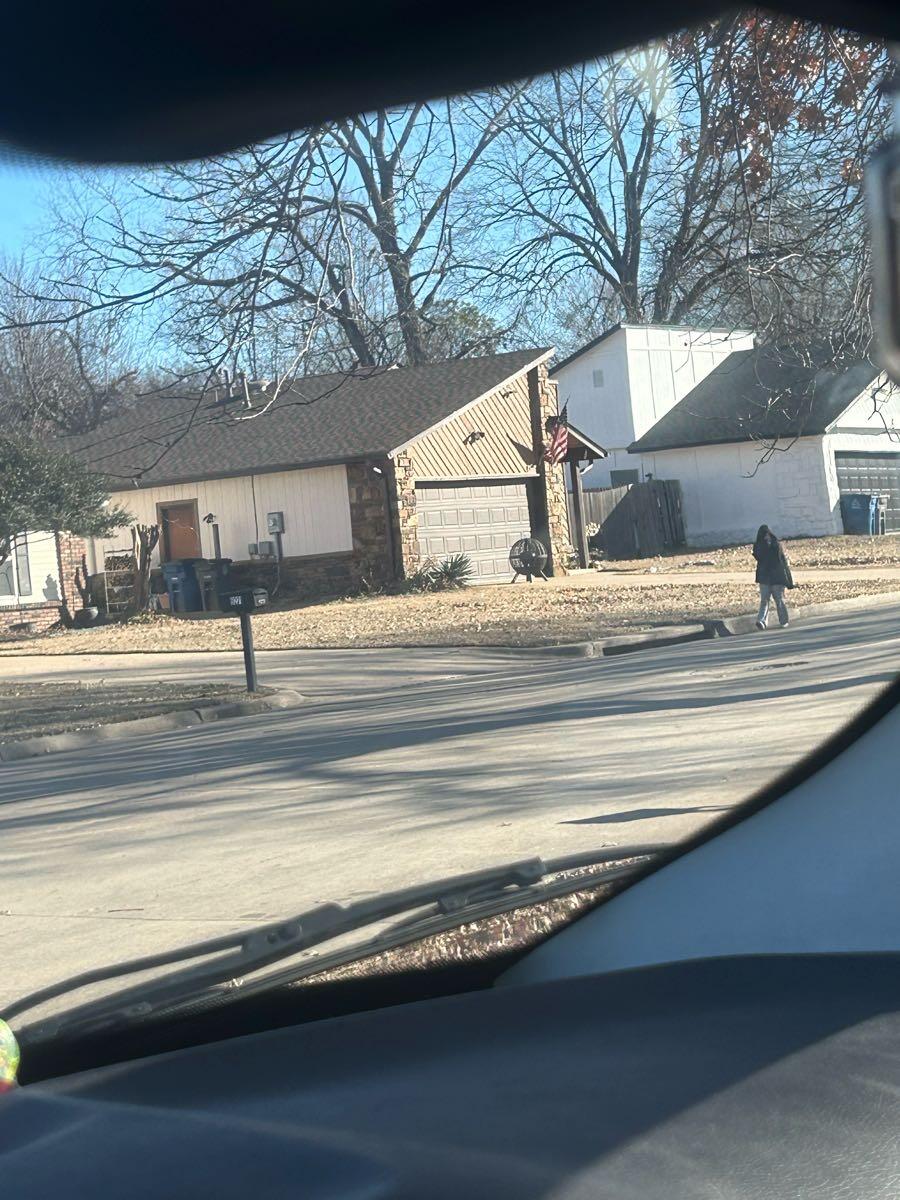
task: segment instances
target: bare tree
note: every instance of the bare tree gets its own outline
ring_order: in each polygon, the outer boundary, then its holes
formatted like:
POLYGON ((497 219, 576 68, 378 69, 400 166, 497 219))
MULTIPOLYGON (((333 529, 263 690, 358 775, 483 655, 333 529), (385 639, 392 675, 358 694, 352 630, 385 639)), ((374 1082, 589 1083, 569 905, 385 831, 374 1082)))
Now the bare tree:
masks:
POLYGON ((752 12, 727 18, 641 49, 550 74, 517 95, 505 133, 490 158, 494 217, 507 230, 504 272, 519 285, 539 277, 553 294, 566 287, 579 291, 582 308, 593 308, 602 319, 700 324, 751 323, 764 336, 778 337, 795 326, 840 322, 851 300, 859 325, 867 325, 864 297, 859 295, 861 246, 865 243, 859 185, 862 163, 882 135, 888 111, 879 90, 889 63, 882 46, 817 26, 752 12))
POLYGON ((342 366, 424 362, 429 353, 429 335, 457 295, 454 225, 467 204, 466 189, 476 165, 498 135, 512 95, 484 111, 472 99, 367 115, 200 163, 170 166, 140 177, 130 187, 95 179, 55 218, 61 263, 76 258, 90 285, 69 293, 72 315, 119 312, 140 323, 146 340, 172 348, 204 369, 224 367, 269 375, 284 373, 301 355, 305 369, 339 359, 342 366))
POLYGON ((138 384, 134 345, 120 313, 115 310, 83 313, 70 320, 72 291, 62 279, 50 295, 40 280, 21 263, 0 265, 0 323, 5 327, 0 334, 0 425, 35 434, 43 432, 79 433, 92 430, 102 421, 133 401, 138 384))

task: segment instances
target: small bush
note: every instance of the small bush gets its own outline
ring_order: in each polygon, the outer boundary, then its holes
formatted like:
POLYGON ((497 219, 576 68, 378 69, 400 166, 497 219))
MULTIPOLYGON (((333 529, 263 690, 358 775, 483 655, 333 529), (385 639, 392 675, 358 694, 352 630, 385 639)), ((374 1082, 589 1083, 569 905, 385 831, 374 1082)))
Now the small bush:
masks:
POLYGON ((432 569, 433 586, 435 590, 441 590, 456 589, 464 587, 471 583, 475 573, 471 559, 466 554, 460 553, 447 558, 432 569))
POLYGON ((416 571, 405 578, 400 590, 405 593, 419 593, 459 589, 470 583, 474 577, 474 568, 470 558, 464 554, 456 554, 445 559, 438 563, 433 560, 426 560, 416 571))
POLYGON ((416 571, 406 576, 402 582, 401 590, 405 593, 421 593, 435 590, 434 575, 436 564, 431 560, 426 560, 416 571))

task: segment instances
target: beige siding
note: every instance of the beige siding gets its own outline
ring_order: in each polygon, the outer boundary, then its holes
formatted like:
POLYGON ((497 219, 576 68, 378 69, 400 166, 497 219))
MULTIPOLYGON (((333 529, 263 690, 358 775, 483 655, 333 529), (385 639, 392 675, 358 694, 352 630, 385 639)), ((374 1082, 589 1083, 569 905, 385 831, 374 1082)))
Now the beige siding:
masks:
POLYGON ((514 476, 534 473, 534 461, 526 374, 415 441, 411 446, 416 480, 444 480, 514 476), (466 436, 479 430, 486 436, 466 445, 466 436))
MULTIPOLYGON (((56 537, 52 532, 40 531, 27 533, 28 562, 30 571, 31 593, 11 596, 0 595, 0 607, 11 607, 22 603, 35 603, 60 600, 59 576, 56 537)), ((13 579, 17 583, 15 556, 13 552, 13 579)))
MULTIPOLYGON (((157 505, 175 501, 196 499, 200 521, 201 548, 204 556, 213 556, 212 529, 201 519, 211 511, 217 518, 223 556, 239 560, 247 559, 247 544, 272 539, 266 531, 266 514, 275 510, 285 513, 284 554, 289 557, 351 551, 352 541, 346 469, 343 465, 182 484, 114 493, 113 500, 127 508, 138 523, 157 524, 157 505)), ((104 552, 131 546, 130 534, 127 529, 111 538, 95 542, 92 569, 101 571, 104 552)), ((153 560, 158 561, 158 549, 153 560)))

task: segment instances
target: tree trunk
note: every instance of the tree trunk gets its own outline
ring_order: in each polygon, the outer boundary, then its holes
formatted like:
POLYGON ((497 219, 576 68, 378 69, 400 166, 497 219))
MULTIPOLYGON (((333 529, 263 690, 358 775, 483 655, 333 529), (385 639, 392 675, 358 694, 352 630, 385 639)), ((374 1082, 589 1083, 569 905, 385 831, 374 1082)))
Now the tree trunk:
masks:
POLYGON ((158 543, 160 534, 159 526, 136 525, 132 529, 133 556, 134 562, 134 582, 131 615, 136 615, 148 611, 150 599, 150 574, 152 553, 158 543))

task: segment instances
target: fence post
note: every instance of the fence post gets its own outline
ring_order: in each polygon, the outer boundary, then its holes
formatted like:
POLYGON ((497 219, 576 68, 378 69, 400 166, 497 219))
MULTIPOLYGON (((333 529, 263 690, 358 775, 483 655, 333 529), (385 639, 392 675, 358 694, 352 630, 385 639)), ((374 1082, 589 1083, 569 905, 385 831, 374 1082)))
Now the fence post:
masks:
POLYGON ((584 502, 582 478, 578 468, 578 459, 573 457, 570 461, 570 471, 572 483, 572 504, 574 520, 574 544, 579 557, 581 568, 587 568, 590 562, 584 510, 584 502))

